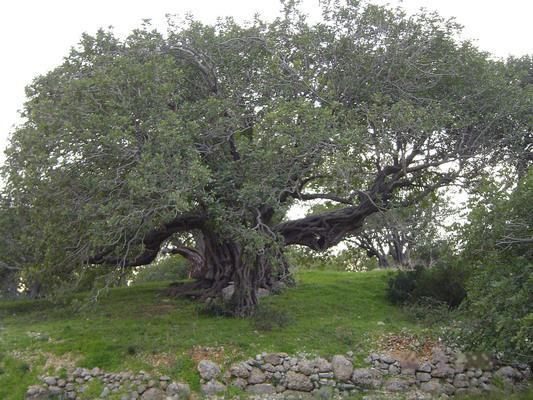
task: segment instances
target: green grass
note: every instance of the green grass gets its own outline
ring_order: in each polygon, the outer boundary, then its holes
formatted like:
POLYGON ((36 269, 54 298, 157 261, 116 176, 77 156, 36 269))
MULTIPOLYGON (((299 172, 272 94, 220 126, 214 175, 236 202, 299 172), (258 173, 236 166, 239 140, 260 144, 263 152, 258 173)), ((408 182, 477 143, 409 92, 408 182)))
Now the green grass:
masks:
POLYGON ((23 300, 0 303, 0 353, 4 355, 0 363, 0 399, 22 399, 25 389, 29 384, 37 382, 36 375, 43 372, 46 359, 52 354, 57 358, 49 373, 64 360, 83 367, 100 367, 107 371, 132 370, 144 370, 171 375, 174 379, 189 382, 193 390, 199 386, 192 349, 200 347, 216 348, 217 360, 225 364, 265 351, 304 352, 328 355, 354 351, 361 360, 381 334, 399 331, 402 327, 419 333, 423 328, 414 324, 402 310, 389 304, 385 299, 386 273, 380 272, 355 273, 320 271, 298 273, 299 286, 286 290, 283 294, 263 299, 262 306, 267 316, 283 316, 281 326, 274 326, 272 330, 259 330, 257 326, 263 326, 252 319, 237 319, 205 313, 201 305, 184 299, 170 300, 162 295, 167 283, 161 282, 113 289, 97 303, 86 307, 81 311, 70 305, 55 305, 48 302, 23 300), (24 363, 30 366, 29 371, 19 366, 24 363))

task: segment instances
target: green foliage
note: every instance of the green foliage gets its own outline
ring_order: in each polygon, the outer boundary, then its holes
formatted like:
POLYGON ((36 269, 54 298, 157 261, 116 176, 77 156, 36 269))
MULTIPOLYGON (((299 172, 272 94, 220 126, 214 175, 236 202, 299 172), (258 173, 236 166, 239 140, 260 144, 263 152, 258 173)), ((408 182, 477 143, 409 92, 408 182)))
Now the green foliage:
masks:
MULTIPOLYGON (((146 22, 122 40, 111 30, 100 30, 93 35, 84 34, 59 66, 28 84, 22 122, 11 134, 2 176, 5 183, 3 211, 13 212, 22 229, 15 231, 15 247, 31 249, 29 256, 17 261, 23 268, 22 278, 27 282, 38 281, 49 292, 75 286, 83 276, 98 278, 85 270, 104 253, 114 270, 106 273, 106 285, 123 277, 126 258, 131 260, 148 250, 144 238, 162 237, 179 242, 185 238, 169 235, 195 229, 190 226, 163 230, 178 217, 200 215, 217 235, 238 243, 250 255, 281 242, 275 228, 301 194, 325 193, 327 198, 347 198, 341 204, 369 210, 384 203, 399 204, 413 202, 460 174, 478 170, 478 164, 502 160, 516 137, 522 137, 531 106, 531 91, 522 78, 529 59, 500 62, 460 39, 460 27, 453 21, 425 12, 409 17, 400 10, 352 1, 341 4, 323 2, 323 21, 309 22, 292 1, 286 4, 286 12, 270 23, 257 18, 245 25, 227 17, 210 26, 188 18, 181 22, 170 20, 167 34, 160 33, 146 22), (464 171, 450 170, 445 178, 437 166, 458 160, 464 171)), ((10 232, 10 223, 3 223, 0 215, 0 237, 10 232)), ((0 252, 2 257, 11 260, 13 252, 0 252)))
POLYGON ((382 268, 411 266, 417 264, 428 266, 434 265, 438 259, 444 256, 444 252, 449 246, 449 233, 447 239, 443 241, 444 222, 452 211, 447 204, 448 198, 442 194, 434 193, 417 203, 409 206, 402 206, 379 212, 368 217, 361 231, 357 232, 347 243, 350 251, 355 245, 382 268))
POLYGON ((104 385, 101 381, 97 379, 92 379, 86 386, 86 390, 80 395, 80 399, 87 400, 98 398, 102 392, 105 386, 104 385))
POLYGON ((414 299, 433 298, 446 304, 451 308, 457 307, 465 298, 467 294, 465 288, 465 284, 468 278, 469 272, 464 267, 451 264, 452 265, 438 265, 432 268, 425 269, 419 278, 412 295, 414 299))
POLYGON ((285 253, 290 266, 298 270, 319 270, 342 271, 369 271, 377 268, 377 261, 367 257, 363 250, 356 247, 351 247, 343 250, 338 253, 328 252, 316 252, 304 247, 298 247, 294 246, 287 249, 285 253))
MULTIPOLYGON (((431 327, 447 326, 453 318, 455 314, 446 303, 431 297, 425 297, 414 303, 406 303, 404 309, 413 319, 431 327)), ((449 338, 449 335, 445 336, 449 338)))
POLYGON ((499 178, 504 182, 485 180, 477 187, 471 206, 472 210, 468 216, 468 222, 463 229, 462 238, 464 245, 463 257, 469 262, 478 265, 488 262, 496 262, 505 264, 510 261, 525 262, 533 260, 533 201, 533 167, 530 167, 518 182, 508 173, 499 178))
POLYGON ((393 276, 388 278, 387 296, 390 301, 395 304, 402 304, 411 300, 413 291, 414 291, 417 285, 417 280, 423 271, 423 266, 417 266, 414 270, 400 271, 396 272, 393 276))
POLYGON ((336 328, 335 329, 335 336, 338 342, 348 346, 354 346, 357 342, 358 338, 356 332, 352 329, 348 327, 338 327, 336 328))
POLYGON ((37 379, 37 368, 33 368, 26 362, 9 355, 4 355, 0 361, 0 398, 12 400, 25 399, 25 395, 27 388, 30 384, 35 383, 37 379))
POLYGON ((468 348, 495 352, 507 360, 517 360, 530 362, 533 358, 533 263, 526 264, 497 264, 478 268, 469 282, 468 289, 468 300, 464 308, 464 317, 461 321, 459 339, 468 348))
POLYGON ((531 167, 514 188, 505 190, 499 189, 497 185, 489 183, 480 188, 481 199, 469 215, 469 221, 464 230, 463 237, 465 248, 462 256, 465 261, 471 263, 475 268, 467 286, 468 300, 463 308, 464 315, 462 319, 458 335, 461 342, 469 348, 492 351, 509 360, 522 360, 530 363, 533 359, 533 253, 531 243, 533 236, 533 171, 531 167))
POLYGON ((187 260, 180 256, 172 255, 168 256, 165 256, 150 264, 145 266, 139 267, 131 279, 132 284, 137 284, 156 281, 167 281, 169 280, 174 281, 187 279, 190 266, 187 260))
POLYGON ((230 303, 226 302, 219 298, 212 299, 206 304, 198 304, 199 314, 209 317, 217 318, 218 317, 230 317, 233 315, 231 305, 230 303))
MULTIPOLYGON (((419 263, 425 266, 431 266, 444 263, 454 259, 455 250, 453 242, 449 239, 443 239, 435 236, 428 240, 416 244, 413 250, 413 258, 419 263)), ((456 234, 455 230, 448 228, 447 230, 448 235, 452 234, 456 234)))
POLYGON ((21 373, 24 374, 28 373, 29 372, 31 368, 29 364, 25 362, 22 362, 18 367, 21 373))
POLYGON ((451 264, 441 264, 431 268, 426 268, 418 265, 414 270, 406 271, 398 271, 390 277, 388 283, 387 296, 391 302, 396 304, 411 303, 424 303, 426 298, 430 301, 436 301, 444 303, 450 308, 456 308, 463 301, 466 296, 465 284, 467 277, 467 272, 464 268, 451 264))

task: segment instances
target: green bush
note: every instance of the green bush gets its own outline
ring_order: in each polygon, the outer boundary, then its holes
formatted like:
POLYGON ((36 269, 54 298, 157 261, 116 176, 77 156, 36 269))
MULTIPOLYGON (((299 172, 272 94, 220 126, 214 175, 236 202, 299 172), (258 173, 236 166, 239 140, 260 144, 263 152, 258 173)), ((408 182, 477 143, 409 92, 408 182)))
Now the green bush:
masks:
POLYGON ((529 362, 533 362, 533 263, 523 264, 517 263, 503 266, 497 265, 479 267, 468 283, 468 299, 462 307, 463 317, 460 322, 460 327, 457 339, 468 349, 480 350, 498 354, 506 360, 529 362))
POLYGON ((463 300, 466 296, 465 284, 467 277, 466 269, 457 266, 451 263, 440 264, 432 268, 425 268, 417 265, 413 271, 399 271, 389 278, 387 292, 387 296, 391 302, 396 304, 413 303, 422 303, 427 299, 431 299, 444 303, 450 308, 456 308, 463 300))
POLYGON ((467 269, 451 264, 438 266, 428 269, 424 269, 420 276, 417 284, 413 292, 413 298, 417 300, 425 298, 431 298, 447 304, 451 308, 456 308, 465 298, 467 294, 465 287, 468 276, 467 269))
POLYGON ((417 284, 417 281, 424 270, 422 266, 417 266, 414 270, 402 271, 397 271, 393 276, 389 277, 387 291, 387 296, 390 301, 395 304, 401 304, 412 300, 412 296, 417 284))
MULTIPOLYGON (((456 339, 466 347, 472 349, 497 353, 506 360, 515 361, 533 362, 533 247, 531 243, 533 231, 533 169, 531 166, 514 187, 502 186, 501 182, 488 182, 478 188, 478 199, 471 205, 467 223, 462 232, 463 249, 462 260, 473 266, 473 273, 467 284, 468 300, 461 306, 462 314, 456 339)), ((506 181, 513 182, 510 176, 506 181)))
POLYGON ((176 255, 168 255, 148 265, 139 268, 132 279, 132 284, 136 284, 155 281, 179 280, 188 279, 189 264, 187 260, 180 256, 176 255))
POLYGON ((408 303, 404 309, 410 315, 412 319, 422 322, 427 325, 432 326, 439 326, 446 325, 450 322, 450 318, 453 316, 452 311, 446 303, 432 298, 424 298, 415 303, 408 303))

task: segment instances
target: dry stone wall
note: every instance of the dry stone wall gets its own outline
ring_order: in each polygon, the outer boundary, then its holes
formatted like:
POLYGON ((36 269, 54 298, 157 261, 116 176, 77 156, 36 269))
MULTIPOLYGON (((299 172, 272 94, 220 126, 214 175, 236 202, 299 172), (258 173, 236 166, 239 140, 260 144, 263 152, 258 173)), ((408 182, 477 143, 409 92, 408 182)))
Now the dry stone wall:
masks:
POLYGON ((93 398, 98 399, 103 399, 120 394, 120 400, 184 400, 190 397, 191 392, 188 384, 174 382, 167 376, 155 377, 148 373, 141 371, 137 374, 127 371, 116 373, 107 373, 98 368, 89 369, 79 368, 69 372, 65 378, 54 376, 41 376, 42 384, 29 386, 25 397, 29 400, 43 400, 47 399, 70 400, 75 400, 91 398, 87 393, 93 381, 98 381, 103 387, 102 391, 93 398))
MULTIPOLYGON (((342 397, 355 391, 362 392, 396 393, 411 392, 426 394, 426 398, 445 398, 464 393, 480 393, 493 391, 496 380, 501 385, 513 387, 531 379, 531 368, 526 364, 504 365, 481 355, 466 356, 450 349, 434 348, 430 359, 420 360, 407 354, 394 355, 373 353, 365 361, 368 365, 362 368, 354 366, 353 353, 324 358, 301 354, 294 356, 283 353, 262 353, 253 358, 233 364, 224 372, 218 364, 208 360, 198 362, 197 369, 201 379, 201 395, 205 397, 217 396, 223 398, 235 387, 255 397, 270 399, 276 398, 305 397, 323 398, 342 397)), ((69 373, 66 379, 53 376, 42 376, 42 384, 31 386, 27 392, 27 399, 36 400, 51 398, 75 400, 82 398, 89 383, 96 378, 105 386, 97 399, 104 399, 113 394, 122 394, 121 400, 187 400, 191 393, 188 384, 174 382, 167 376, 153 377, 144 372, 134 374, 130 372, 106 373, 97 368, 90 370, 79 368, 69 373)))
MULTIPOLYGON (((284 353, 264 353, 246 361, 232 365, 222 378, 222 382, 235 386, 248 392, 260 394, 281 393, 288 391, 317 392, 324 388, 332 388, 335 393, 378 390, 389 392, 400 392, 414 390, 440 396, 450 396, 468 392, 479 393, 492 390, 495 379, 508 385, 514 385, 531 378, 531 370, 527 364, 507 365, 500 365, 493 360, 473 356, 469 358, 450 349, 434 349, 431 360, 421 362, 408 357, 396 357, 385 354, 372 354, 365 360, 370 366, 363 368, 354 368, 352 353, 334 356, 329 360, 321 357, 297 356, 290 356, 284 353)), ((203 388, 215 379, 202 376, 204 383, 203 388)))

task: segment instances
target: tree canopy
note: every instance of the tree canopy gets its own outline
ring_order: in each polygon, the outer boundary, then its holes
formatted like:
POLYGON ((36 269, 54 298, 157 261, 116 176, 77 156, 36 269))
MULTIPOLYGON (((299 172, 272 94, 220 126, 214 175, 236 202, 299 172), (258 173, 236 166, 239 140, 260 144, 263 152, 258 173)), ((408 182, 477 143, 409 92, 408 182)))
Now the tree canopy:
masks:
POLYGON ((294 4, 286 2, 280 17, 270 23, 259 18, 243 25, 228 17, 210 26, 187 17, 183 22, 170 18, 166 34, 154 30, 148 21, 123 40, 109 30, 100 30, 93 36, 86 33, 58 67, 29 84, 23 114, 26 121, 12 132, 4 170, 6 205, 24 215, 23 237, 33 245, 31 261, 19 261, 19 267, 44 272, 56 286, 79 279, 80 273, 95 268, 118 277, 132 267, 152 262, 163 248, 196 259, 196 283, 183 286, 183 293, 212 297, 231 281, 235 282, 234 306, 236 315, 246 315, 257 302, 256 289, 288 276, 282 247, 297 244, 316 250, 328 249, 361 229, 366 218, 385 208, 413 205, 438 188, 476 174, 479 169, 530 153, 531 140, 528 116, 531 109, 531 58, 496 61, 467 41, 459 41, 460 26, 431 12, 408 16, 402 11, 351 0, 344 2, 324 2, 322 21, 310 23, 294 4), (290 206, 318 199, 334 202, 334 208, 293 220, 286 218, 290 206))

